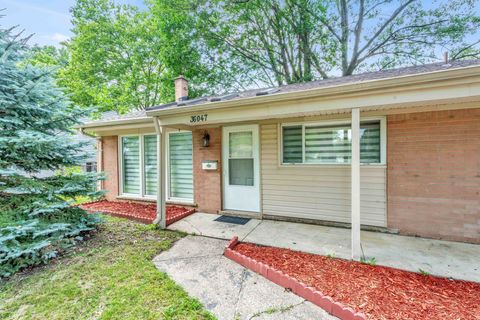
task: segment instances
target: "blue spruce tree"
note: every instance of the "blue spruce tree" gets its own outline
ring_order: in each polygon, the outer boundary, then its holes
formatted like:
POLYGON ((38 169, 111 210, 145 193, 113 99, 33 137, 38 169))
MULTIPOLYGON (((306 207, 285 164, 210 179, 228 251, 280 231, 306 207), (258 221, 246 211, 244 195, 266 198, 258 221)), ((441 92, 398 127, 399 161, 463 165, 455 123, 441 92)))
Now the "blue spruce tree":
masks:
POLYGON ((46 262, 57 255, 59 251, 81 239, 84 232, 93 229, 99 218, 88 214, 73 203, 75 198, 81 196, 96 197, 100 196, 95 187, 99 178, 97 174, 74 173, 43 178, 36 177, 35 173, 41 170, 56 170, 71 166, 79 165, 86 156, 81 153, 82 143, 72 143, 72 129, 82 114, 72 106, 67 98, 55 84, 51 70, 30 65, 25 61, 28 53, 27 39, 23 39, 11 29, 0 29, 0 277, 8 276, 25 267, 46 262))

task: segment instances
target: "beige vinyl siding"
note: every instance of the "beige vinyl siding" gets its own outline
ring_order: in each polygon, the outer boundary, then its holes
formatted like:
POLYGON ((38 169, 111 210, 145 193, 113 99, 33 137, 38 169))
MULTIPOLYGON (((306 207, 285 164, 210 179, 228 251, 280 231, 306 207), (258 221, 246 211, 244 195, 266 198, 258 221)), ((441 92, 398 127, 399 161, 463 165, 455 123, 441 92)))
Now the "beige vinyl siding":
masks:
MULTIPOLYGON (((261 128, 261 165, 262 187, 262 210, 264 215, 270 215, 350 223, 350 166, 312 165, 287 165, 279 166, 278 124, 263 124, 261 128)), ((361 224, 386 227, 386 168, 381 166, 361 166, 361 224)))

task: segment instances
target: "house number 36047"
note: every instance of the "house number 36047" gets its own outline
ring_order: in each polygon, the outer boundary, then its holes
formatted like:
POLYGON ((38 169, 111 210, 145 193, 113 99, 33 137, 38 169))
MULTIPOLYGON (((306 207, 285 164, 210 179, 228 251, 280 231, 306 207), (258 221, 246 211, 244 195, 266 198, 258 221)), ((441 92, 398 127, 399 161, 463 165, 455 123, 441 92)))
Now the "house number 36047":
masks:
POLYGON ((198 123, 207 121, 208 114, 203 114, 201 115, 192 115, 190 119, 190 123, 198 123))

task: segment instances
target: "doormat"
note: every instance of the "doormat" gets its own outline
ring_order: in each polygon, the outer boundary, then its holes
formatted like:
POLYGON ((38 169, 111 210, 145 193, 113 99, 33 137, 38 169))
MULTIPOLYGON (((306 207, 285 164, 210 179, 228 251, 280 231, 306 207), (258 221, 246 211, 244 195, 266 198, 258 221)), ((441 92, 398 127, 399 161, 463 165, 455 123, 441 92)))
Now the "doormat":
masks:
POLYGON ((214 220, 215 221, 227 223, 242 225, 246 225, 245 224, 252 219, 248 218, 239 217, 227 216, 223 215, 214 220))

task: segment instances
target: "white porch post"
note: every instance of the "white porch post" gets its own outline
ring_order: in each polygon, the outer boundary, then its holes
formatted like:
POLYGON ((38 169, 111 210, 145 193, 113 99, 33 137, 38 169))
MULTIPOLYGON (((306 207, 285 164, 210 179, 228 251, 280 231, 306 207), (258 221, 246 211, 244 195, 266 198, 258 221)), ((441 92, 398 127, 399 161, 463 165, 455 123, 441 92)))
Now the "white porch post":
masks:
POLYGON ((352 109, 351 130, 351 207, 351 244, 352 250, 351 255, 353 260, 359 260, 361 255, 360 236, 360 112, 359 108, 352 109))
POLYGON ((166 197, 165 193, 166 179, 166 154, 165 150, 166 146, 166 135, 165 128, 161 126, 158 117, 154 117, 154 121, 157 134, 157 215, 154 221, 155 224, 158 224, 161 229, 166 229, 166 197))

